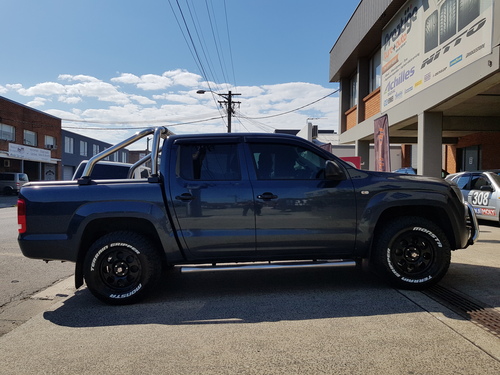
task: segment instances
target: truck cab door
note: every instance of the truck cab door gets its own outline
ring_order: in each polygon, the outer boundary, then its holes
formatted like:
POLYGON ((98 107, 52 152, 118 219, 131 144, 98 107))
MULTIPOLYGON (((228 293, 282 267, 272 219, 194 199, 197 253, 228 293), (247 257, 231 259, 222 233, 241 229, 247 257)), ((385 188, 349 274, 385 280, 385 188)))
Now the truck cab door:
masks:
POLYGON ((245 163, 242 163, 242 149, 237 137, 224 139, 205 137, 190 139, 178 139, 171 148, 170 167, 168 183, 176 224, 176 233, 189 258, 197 261, 206 259, 208 261, 215 257, 220 262, 226 255, 233 260, 238 257, 244 258, 255 255, 255 223, 252 210, 253 204, 253 195, 245 163))
POLYGON ((265 254, 267 257, 284 258, 291 256, 309 258, 324 257, 353 254, 356 234, 356 206, 354 190, 350 179, 346 176, 335 181, 326 179, 325 172, 327 157, 314 148, 300 142, 295 145, 288 140, 281 143, 275 140, 264 142, 258 139, 252 140, 247 138, 248 151, 251 155, 248 159, 252 161, 251 172, 256 210, 256 223, 257 251, 259 255, 265 254))

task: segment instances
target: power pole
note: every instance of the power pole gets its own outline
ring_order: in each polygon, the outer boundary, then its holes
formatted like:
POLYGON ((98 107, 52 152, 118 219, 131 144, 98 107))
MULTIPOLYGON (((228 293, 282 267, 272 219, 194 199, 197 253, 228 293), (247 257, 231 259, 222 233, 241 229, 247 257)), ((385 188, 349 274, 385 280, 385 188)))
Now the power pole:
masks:
POLYGON ((198 90, 197 93, 199 94, 203 94, 206 92, 211 92, 225 99, 225 100, 221 101, 217 101, 222 105, 223 103, 226 107, 227 114, 228 118, 228 133, 231 133, 232 119, 232 115, 234 112, 233 105, 236 104, 240 104, 241 102, 232 100, 232 97, 236 95, 242 95, 238 93, 231 93, 233 92, 229 90, 227 94, 220 94, 210 90, 198 90))

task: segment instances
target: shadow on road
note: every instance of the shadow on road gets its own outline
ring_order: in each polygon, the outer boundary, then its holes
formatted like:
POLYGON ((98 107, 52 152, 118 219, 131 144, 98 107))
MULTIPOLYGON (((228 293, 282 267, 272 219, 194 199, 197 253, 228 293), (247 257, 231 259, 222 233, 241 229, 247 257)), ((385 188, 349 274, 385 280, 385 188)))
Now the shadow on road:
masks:
POLYGON ((166 325, 220 323, 255 323, 273 321, 300 320, 407 313, 422 310, 409 301, 401 297, 396 290, 390 288, 372 274, 350 269, 336 270, 304 270, 254 271, 190 274, 173 273, 165 277, 150 297, 141 303, 127 306, 108 306, 95 299, 86 288, 78 292, 56 310, 45 312, 44 318, 55 324, 72 327, 92 327, 134 324, 159 324, 166 325))
MULTIPOLYGON (((93 327, 144 324, 174 325, 255 323, 275 321, 325 319, 349 317, 358 317, 422 312, 422 307, 389 286, 372 274, 351 269, 339 269, 335 270, 302 270, 256 271, 191 274, 172 273, 163 279, 157 289, 142 303, 126 306, 108 306, 95 299, 87 289, 80 290, 55 311, 49 311, 44 314, 44 318, 55 324, 70 327, 93 327)), ((473 277, 481 267, 470 266, 466 273, 473 277)), ((438 309, 444 314, 449 315, 447 308, 438 309)))

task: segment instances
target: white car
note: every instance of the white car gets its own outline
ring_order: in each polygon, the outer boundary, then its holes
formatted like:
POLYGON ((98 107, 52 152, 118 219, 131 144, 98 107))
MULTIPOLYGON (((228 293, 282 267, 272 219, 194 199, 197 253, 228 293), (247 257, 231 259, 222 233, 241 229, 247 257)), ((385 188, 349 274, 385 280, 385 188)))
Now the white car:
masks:
POLYGON ((461 172, 449 175, 446 179, 456 183, 460 189, 464 197, 474 208, 478 219, 500 222, 500 171, 478 171, 476 172, 461 172))

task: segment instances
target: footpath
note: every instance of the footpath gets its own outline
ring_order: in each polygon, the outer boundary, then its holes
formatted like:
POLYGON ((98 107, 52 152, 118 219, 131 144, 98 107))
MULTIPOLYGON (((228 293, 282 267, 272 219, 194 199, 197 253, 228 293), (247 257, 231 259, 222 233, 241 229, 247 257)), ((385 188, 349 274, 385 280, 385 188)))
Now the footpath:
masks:
MULTIPOLYGON (((153 374, 396 374, 426 375, 431 374, 500 374, 500 228, 498 224, 481 222, 479 240, 473 247, 452 253, 452 263, 447 275, 438 285, 425 292, 394 290, 369 274, 358 274, 351 270, 327 271, 268 272, 182 275, 174 274, 165 279, 153 296, 142 303, 129 306, 108 306, 96 301, 84 287, 75 292, 71 277, 30 298, 48 303, 46 309, 13 330, 0 337, 1 374, 101 374, 105 372, 127 374, 147 373, 153 374)), ((16 197, 0 197, 0 207, 13 207, 16 197)))

